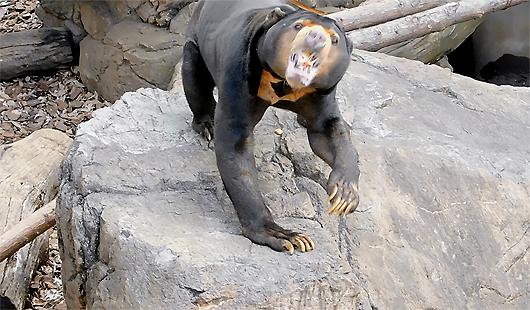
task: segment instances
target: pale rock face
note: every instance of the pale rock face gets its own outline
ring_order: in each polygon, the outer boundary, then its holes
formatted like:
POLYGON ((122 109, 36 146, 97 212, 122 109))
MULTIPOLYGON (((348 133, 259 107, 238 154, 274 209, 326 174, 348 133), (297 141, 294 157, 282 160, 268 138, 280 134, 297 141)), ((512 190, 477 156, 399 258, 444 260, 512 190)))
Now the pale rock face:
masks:
POLYGON ((352 125, 352 136, 360 156, 361 172, 360 186, 361 204, 356 212, 343 219, 327 216, 324 185, 330 168, 312 153, 304 131, 292 113, 271 108, 255 130, 255 156, 261 188, 268 206, 281 226, 304 232, 316 242, 315 251, 290 255, 256 245, 241 235, 239 222, 221 182, 212 148, 191 129, 192 116, 183 95, 145 88, 125 95, 111 107, 96 111, 93 119, 81 125, 63 170, 57 210, 63 265, 63 278, 68 308, 129 309, 192 309, 213 306, 224 309, 528 309, 530 292, 529 274, 530 172, 528 145, 530 138, 530 89, 490 85, 453 74, 449 70, 379 54, 355 51, 348 71, 338 87, 337 96, 345 120, 352 125))

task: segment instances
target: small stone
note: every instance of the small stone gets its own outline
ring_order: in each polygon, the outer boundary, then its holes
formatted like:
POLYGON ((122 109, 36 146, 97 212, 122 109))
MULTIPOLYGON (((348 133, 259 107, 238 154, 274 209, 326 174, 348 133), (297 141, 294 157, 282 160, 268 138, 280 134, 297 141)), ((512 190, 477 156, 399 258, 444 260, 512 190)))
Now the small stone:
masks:
POLYGON ((13 100, 9 100, 4 103, 4 104, 6 107, 13 108, 18 108, 19 106, 20 105, 13 100))
POLYGON ((83 106, 83 102, 76 100, 75 100, 71 102, 70 101, 69 106, 72 108, 79 108, 83 106))
POLYGON ((41 101, 37 99, 35 99, 27 101, 25 105, 27 106, 34 107, 41 103, 41 101))
POLYGON ((22 128, 19 128, 19 135, 23 136, 27 136, 30 132, 29 130, 24 127, 20 127, 22 128))
POLYGON ((12 110, 5 112, 5 116, 9 119, 7 120, 15 121, 19 119, 21 115, 21 112, 17 110, 12 110))
POLYGON ((43 128, 50 128, 50 129, 54 127, 54 126, 53 122, 50 122, 45 124, 44 123, 43 128))
POLYGON ((46 107, 46 111, 53 117, 57 117, 58 115, 58 108, 56 103, 52 102, 48 102, 48 105, 46 107))
POLYGON ((6 13, 7 13, 8 9, 4 7, 0 8, 0 19, 2 19, 6 13))
POLYGON ((64 123, 64 120, 60 120, 55 123, 54 127, 58 130, 65 132, 68 130, 68 126, 64 123))
POLYGON ((68 108, 68 104, 65 102, 61 100, 57 100, 56 103, 58 107, 58 109, 62 111, 63 110, 67 109, 68 108))
POLYGON ((78 116, 77 117, 76 123, 79 124, 84 121, 86 121, 90 119, 91 117, 92 112, 91 114, 91 112, 87 112, 82 114, 81 114, 78 116))
POLYGON ((16 134, 12 131, 4 131, 6 132, 2 132, 1 135, 7 138, 13 138, 15 135, 16 134))
POLYGON ((39 116, 41 117, 38 117, 35 121, 36 124, 40 126, 41 126, 45 123, 46 119, 47 118, 43 116, 39 116))
POLYGON ((149 17, 154 17, 153 15, 157 16, 156 15, 156 11, 154 7, 149 2, 145 2, 138 10, 137 8, 137 13, 138 15, 144 22, 148 22, 149 17))
POLYGON ((46 82, 42 79, 37 83, 38 88, 42 91, 48 91, 49 87, 46 82))
POLYGON ((42 128, 41 124, 35 123, 37 122, 33 122, 28 124, 28 128, 32 131, 34 131, 38 130, 42 128))
POLYGON ((276 133, 274 134, 281 135, 283 134, 283 130, 281 128, 277 128, 274 132, 276 133))
POLYGON ((6 122, 2 122, 1 124, 0 122, 0 130, 8 132, 6 131, 13 131, 12 125, 11 124, 6 122))
POLYGON ((32 119, 35 119, 36 116, 38 116, 38 111, 34 109, 32 109, 29 107, 25 107, 23 111, 23 112, 28 114, 32 119))
POLYGON ((70 93, 70 99, 74 100, 82 93, 82 89, 79 87, 75 85, 73 85, 73 86, 70 93))
POLYGON ((4 91, 0 90, 0 99, 8 100, 12 98, 8 96, 4 91))
POLYGON ((84 105, 83 109, 88 110, 94 110, 96 100, 88 100, 90 101, 86 101, 84 105))
POLYGON ((30 118, 30 114, 26 112, 21 112, 20 116, 18 120, 21 121, 26 121, 30 118))
POLYGON ((7 88, 6 87, 5 94, 12 98, 15 98, 22 92, 23 88, 22 86, 18 85, 14 85, 7 88))

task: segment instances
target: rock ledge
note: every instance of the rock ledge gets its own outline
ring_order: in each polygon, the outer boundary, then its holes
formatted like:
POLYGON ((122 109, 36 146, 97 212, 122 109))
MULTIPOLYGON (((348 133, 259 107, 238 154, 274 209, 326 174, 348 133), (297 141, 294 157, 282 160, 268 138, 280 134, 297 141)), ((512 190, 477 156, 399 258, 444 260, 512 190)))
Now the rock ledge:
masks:
POLYGON ((63 167, 57 214, 63 263, 63 278, 68 308, 135 309, 194 309, 215 306, 219 309, 526 309, 530 304, 529 252, 530 246, 530 173, 529 166, 530 89, 492 86, 452 74, 446 70, 384 55, 355 51, 350 68, 339 88, 338 96, 345 119, 352 123, 361 163, 361 204, 358 211, 344 220, 324 215, 326 194, 322 186, 330 168, 312 154, 304 131, 291 113, 270 109, 256 130, 255 158, 267 204, 282 225, 305 232, 316 242, 316 251, 291 256, 255 245, 241 235, 237 218, 220 180, 212 148, 191 130, 191 115, 183 95, 148 89, 126 94, 110 108, 98 110, 92 120, 81 125, 71 151, 63 167), (273 134, 278 127, 284 131, 282 135, 273 134))

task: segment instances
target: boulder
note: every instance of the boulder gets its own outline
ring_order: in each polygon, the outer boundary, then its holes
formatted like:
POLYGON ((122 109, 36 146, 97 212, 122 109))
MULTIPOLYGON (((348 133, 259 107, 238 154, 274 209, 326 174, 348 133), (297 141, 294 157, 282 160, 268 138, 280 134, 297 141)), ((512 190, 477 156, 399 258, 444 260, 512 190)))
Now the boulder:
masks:
POLYGON ((181 58, 185 37, 181 34, 170 32, 152 25, 127 19, 109 28, 102 40, 98 40, 91 36, 85 37, 80 44, 79 70, 83 83, 90 89, 97 92, 109 101, 116 101, 124 92, 144 87, 155 87, 167 89, 170 83, 173 71, 167 68, 173 68, 181 58))
POLYGON ((70 20, 80 27, 88 30, 97 28, 120 21, 127 19, 141 20, 162 27, 167 27, 172 17, 176 15, 178 11, 188 4, 196 0, 133 0, 119 1, 107 0, 99 1, 71 0, 41 0, 37 13, 47 26, 53 25, 54 27, 61 26, 65 20, 70 20), (89 15, 95 19, 89 20, 89 15), (96 25, 101 22, 103 25, 96 25))
POLYGON ((184 33, 190 10, 187 6, 193 0, 134 0, 124 1, 42 0, 37 13, 46 26, 63 27, 72 33, 74 45, 79 45, 79 70, 81 79, 91 92, 96 92, 108 101, 114 101, 120 98, 123 93, 145 87, 169 89, 175 65, 182 58, 182 50, 185 40, 184 33), (171 30, 167 29, 174 19, 175 25, 171 30), (180 31, 177 27, 183 27, 180 31))
POLYGON ((308 253, 283 254, 252 243, 241 234, 238 219, 220 180, 211 146, 190 129, 192 115, 182 94, 147 88, 126 94, 111 107, 96 111, 93 119, 80 126, 74 144, 64 163, 57 212, 65 297, 69 308, 128 309, 192 309, 214 307, 222 309, 526 309, 530 307, 530 209, 530 171, 528 142, 530 138, 530 89, 490 85, 451 73, 446 69, 381 54, 355 51, 349 68, 336 93, 346 121, 353 125, 352 137, 360 155, 361 173, 360 186, 361 202, 357 211, 344 219, 326 215, 327 206, 324 185, 330 168, 312 153, 304 130, 291 112, 270 108, 256 129, 255 158, 262 192, 268 207, 281 225, 307 233, 316 242, 316 249, 308 253))
MULTIPOLYGON (((72 143, 72 139, 62 132, 49 129, 42 129, 21 140, 11 144, 0 145, 0 236, 36 210, 52 200, 57 193, 60 182, 59 178, 60 166, 65 154, 72 143)), ((18 309, 25 309, 26 295, 34 272, 39 266, 41 261, 47 257, 49 234, 44 233, 20 249, 10 257, 0 262, 0 299, 8 300, 18 309)))

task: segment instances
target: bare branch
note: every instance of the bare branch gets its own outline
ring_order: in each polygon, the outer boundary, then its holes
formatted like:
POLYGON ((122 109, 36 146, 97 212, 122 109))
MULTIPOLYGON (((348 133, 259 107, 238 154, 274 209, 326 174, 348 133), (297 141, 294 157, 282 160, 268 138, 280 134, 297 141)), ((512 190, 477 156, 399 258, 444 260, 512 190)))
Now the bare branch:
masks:
POLYGON ((55 212, 56 200, 54 200, 39 209, 12 227, 0 237, 0 262, 14 254, 18 250, 44 232, 48 229, 55 225, 55 212))
POLYGON ((351 9, 347 9, 337 13, 329 14, 328 17, 334 18, 341 24, 345 31, 349 31, 363 28, 387 22, 405 16, 413 14, 437 7, 455 1, 453 0, 433 0, 429 1, 423 0, 411 0, 407 1, 401 0, 369 0, 364 2, 358 7, 351 9))
POLYGON ((500 10, 523 3, 528 2, 528 0, 462 0, 457 2, 453 2, 429 10, 404 17, 375 26, 349 32, 348 36, 353 42, 355 48, 371 51, 376 51, 387 46, 423 36, 431 33, 441 31, 450 26, 456 24, 482 17, 484 14, 500 10))

